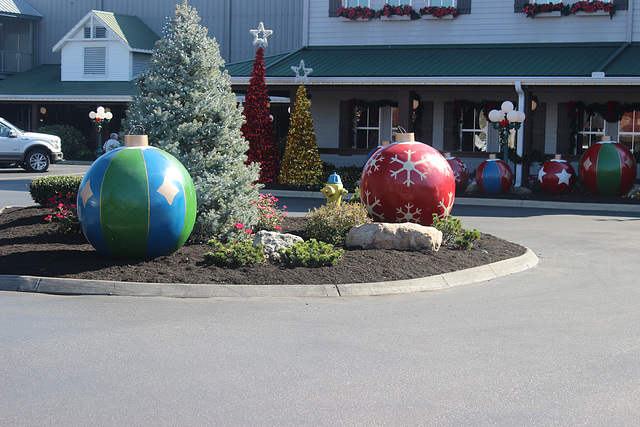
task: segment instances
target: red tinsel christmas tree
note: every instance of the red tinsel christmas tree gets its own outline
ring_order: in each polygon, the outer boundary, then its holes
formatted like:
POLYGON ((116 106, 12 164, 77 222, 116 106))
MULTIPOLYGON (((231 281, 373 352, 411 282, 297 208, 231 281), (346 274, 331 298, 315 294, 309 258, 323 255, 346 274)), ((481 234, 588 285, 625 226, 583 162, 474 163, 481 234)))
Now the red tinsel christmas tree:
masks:
POLYGON ((260 46, 257 50, 250 81, 246 96, 243 114, 246 118, 246 122, 241 129, 244 137, 248 140, 250 147, 246 153, 248 158, 247 164, 254 162, 261 166, 259 182, 264 183, 276 180, 279 168, 279 160, 277 156, 273 126, 267 105, 268 99, 265 77, 264 54, 264 49, 260 46))

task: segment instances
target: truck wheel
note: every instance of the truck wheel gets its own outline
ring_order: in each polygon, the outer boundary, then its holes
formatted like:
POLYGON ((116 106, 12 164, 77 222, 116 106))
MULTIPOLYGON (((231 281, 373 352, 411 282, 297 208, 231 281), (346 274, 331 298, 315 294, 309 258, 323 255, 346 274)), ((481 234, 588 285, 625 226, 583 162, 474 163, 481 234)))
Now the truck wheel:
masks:
POLYGON ((48 170, 50 163, 49 157, 45 151, 38 149, 29 152, 25 158, 24 167, 27 171, 32 172, 45 172, 48 170))

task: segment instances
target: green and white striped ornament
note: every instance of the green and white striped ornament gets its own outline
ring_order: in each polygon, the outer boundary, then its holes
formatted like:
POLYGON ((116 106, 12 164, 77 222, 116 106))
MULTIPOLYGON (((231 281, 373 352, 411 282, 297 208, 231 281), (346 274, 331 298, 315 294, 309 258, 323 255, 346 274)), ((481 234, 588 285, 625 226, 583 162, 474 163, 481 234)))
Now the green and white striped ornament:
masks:
POLYGON ((95 161, 83 178, 78 193, 78 217, 87 240, 100 252, 106 256, 120 258, 147 258, 170 254, 180 248, 188 238, 194 226, 197 208, 195 189, 189 174, 182 164, 167 152, 154 147, 144 146, 140 147, 123 147, 109 152, 95 161))

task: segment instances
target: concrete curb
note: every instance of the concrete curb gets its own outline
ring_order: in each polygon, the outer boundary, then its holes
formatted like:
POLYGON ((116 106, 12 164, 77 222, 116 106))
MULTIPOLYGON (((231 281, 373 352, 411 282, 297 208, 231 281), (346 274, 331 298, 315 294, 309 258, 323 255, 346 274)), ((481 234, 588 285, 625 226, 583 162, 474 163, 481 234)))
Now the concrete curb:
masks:
POLYGON ((538 257, 527 247, 525 255, 469 269, 423 278, 384 282, 343 284, 335 285, 231 285, 209 284, 165 284, 86 280, 10 275, 0 275, 0 291, 26 292, 65 295, 156 296, 178 298, 272 298, 369 296, 431 291, 488 280, 526 270, 538 264, 538 257))
MULTIPOLYGON (((486 198, 456 197, 454 205, 467 206, 514 207, 540 209, 559 209, 572 211, 589 212, 597 211, 602 212, 640 213, 640 205, 628 204, 563 202, 544 201, 520 199, 496 199, 486 198)), ((324 195, 318 191, 273 190, 262 189, 261 193, 269 193, 277 197, 309 198, 312 199, 324 199, 324 195)), ((346 196, 348 200, 352 194, 346 196)))

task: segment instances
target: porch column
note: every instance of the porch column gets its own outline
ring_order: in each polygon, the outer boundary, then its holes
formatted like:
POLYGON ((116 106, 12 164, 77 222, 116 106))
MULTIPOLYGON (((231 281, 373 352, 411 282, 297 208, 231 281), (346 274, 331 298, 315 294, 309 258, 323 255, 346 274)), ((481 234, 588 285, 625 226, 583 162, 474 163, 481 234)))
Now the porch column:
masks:
POLYGON ((398 126, 401 127, 408 132, 413 132, 413 122, 412 118, 413 114, 413 92, 406 90, 402 90, 398 92, 398 126))
MULTIPOLYGON (((531 150, 531 146, 533 130, 532 111, 531 107, 533 92, 525 90, 524 107, 524 111, 527 118, 523 124, 523 155, 526 155, 531 150)), ((528 177, 530 173, 530 162, 527 161, 522 163, 522 186, 527 187, 529 186, 528 177)))

